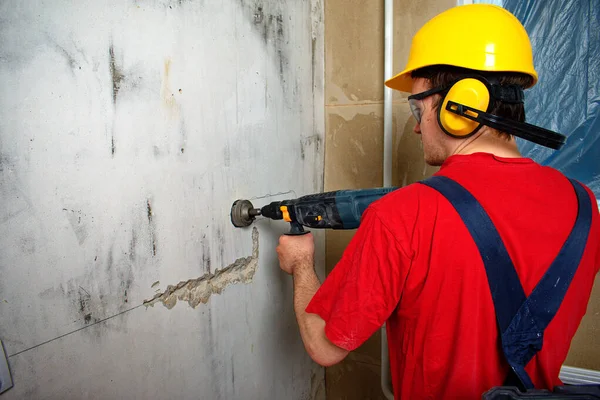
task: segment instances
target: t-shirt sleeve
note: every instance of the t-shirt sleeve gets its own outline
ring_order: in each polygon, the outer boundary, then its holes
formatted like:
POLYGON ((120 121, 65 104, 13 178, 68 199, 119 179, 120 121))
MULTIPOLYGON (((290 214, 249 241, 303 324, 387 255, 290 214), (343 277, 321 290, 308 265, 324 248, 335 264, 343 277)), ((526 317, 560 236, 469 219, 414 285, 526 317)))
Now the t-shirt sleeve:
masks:
POLYGON ((326 323, 325 334, 332 343, 349 351, 354 350, 367 340, 374 332, 382 326, 395 309, 399 301, 410 266, 411 260, 405 253, 398 238, 392 233, 373 208, 365 211, 359 228, 344 253, 341 259, 319 289, 307 307, 305 312, 318 314, 326 323))

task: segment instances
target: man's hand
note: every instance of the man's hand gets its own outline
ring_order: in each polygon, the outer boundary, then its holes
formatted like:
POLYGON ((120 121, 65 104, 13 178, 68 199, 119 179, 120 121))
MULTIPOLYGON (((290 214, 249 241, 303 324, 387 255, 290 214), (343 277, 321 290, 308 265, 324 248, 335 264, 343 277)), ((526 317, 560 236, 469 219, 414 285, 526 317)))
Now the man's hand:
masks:
POLYGON ((306 307, 319 288, 320 282, 314 270, 314 239, 311 233, 298 236, 281 235, 277 249, 280 266, 282 270, 293 276, 294 284, 294 308, 303 342, 308 353, 313 360, 323 366, 330 366, 339 362, 348 355, 348 351, 333 344, 325 335, 325 322, 319 315, 306 313, 306 307))
POLYGON ((282 235, 279 240, 279 244, 276 250, 277 252, 281 269, 291 275, 293 275, 295 268, 300 267, 298 268, 308 267, 313 268, 314 256, 314 239, 312 233, 308 233, 303 235, 295 236, 282 235))

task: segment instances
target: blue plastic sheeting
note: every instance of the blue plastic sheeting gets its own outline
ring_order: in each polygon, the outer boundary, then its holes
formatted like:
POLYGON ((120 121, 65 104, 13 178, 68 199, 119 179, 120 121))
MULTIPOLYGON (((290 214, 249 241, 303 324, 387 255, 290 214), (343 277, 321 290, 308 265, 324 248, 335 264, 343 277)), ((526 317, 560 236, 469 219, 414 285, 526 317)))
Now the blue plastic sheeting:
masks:
POLYGON ((558 152, 518 139, 519 148, 523 155, 543 164, 559 169, 568 176, 576 179, 589 186, 600 199, 600 0, 546 0, 542 1, 520 0, 503 0, 503 6, 521 21, 530 35, 534 54, 534 63, 539 76, 538 84, 526 92, 525 106, 527 122, 565 134, 568 138, 564 147, 558 152))

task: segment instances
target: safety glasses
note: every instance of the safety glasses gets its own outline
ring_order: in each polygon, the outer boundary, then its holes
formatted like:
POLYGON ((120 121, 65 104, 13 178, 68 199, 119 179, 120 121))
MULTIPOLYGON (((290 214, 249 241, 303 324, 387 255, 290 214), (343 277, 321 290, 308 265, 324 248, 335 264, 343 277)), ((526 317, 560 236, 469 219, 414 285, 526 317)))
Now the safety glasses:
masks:
POLYGON ((411 111, 418 124, 422 123, 421 122, 422 114, 422 100, 430 96, 448 91, 451 86, 442 86, 438 87, 419 93, 409 96, 408 100, 411 111))

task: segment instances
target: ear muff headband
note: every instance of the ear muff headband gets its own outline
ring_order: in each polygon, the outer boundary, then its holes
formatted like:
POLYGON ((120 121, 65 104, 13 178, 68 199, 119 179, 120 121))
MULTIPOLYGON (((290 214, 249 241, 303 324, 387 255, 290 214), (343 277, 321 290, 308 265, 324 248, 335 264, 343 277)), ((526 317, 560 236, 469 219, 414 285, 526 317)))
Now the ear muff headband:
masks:
POLYGON ((476 76, 462 79, 453 84, 444 97, 438 111, 438 121, 441 128, 448 135, 459 138, 466 138, 473 135, 484 125, 500 131, 508 133, 537 144, 553 149, 559 149, 566 143, 566 136, 556 132, 530 124, 512 120, 488 113, 490 105, 490 97, 495 98, 506 103, 522 103, 524 98, 522 90, 498 85, 492 85, 483 77, 476 76))
POLYGON ((559 133, 546 129, 526 123, 522 123, 487 113, 468 106, 451 101, 447 101, 446 110, 457 115, 490 127, 499 131, 505 132, 537 144, 556 150, 561 148, 566 143, 566 137, 559 133))

